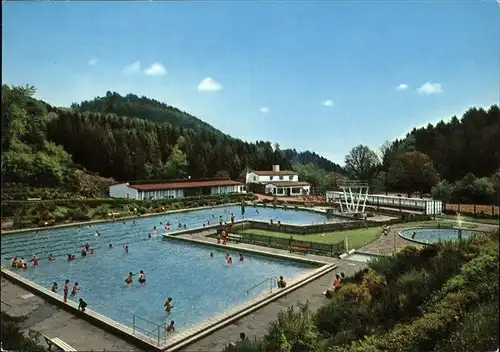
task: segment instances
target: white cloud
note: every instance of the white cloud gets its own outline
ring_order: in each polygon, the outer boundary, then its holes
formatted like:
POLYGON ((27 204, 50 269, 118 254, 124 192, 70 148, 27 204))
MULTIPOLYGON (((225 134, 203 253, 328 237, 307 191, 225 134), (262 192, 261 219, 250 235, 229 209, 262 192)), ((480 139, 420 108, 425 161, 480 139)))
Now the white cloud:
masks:
POLYGON ((93 66, 97 65, 98 63, 98 59, 94 58, 88 61, 88 65, 93 66))
POLYGON ((260 108, 260 112, 265 114, 269 113, 270 110, 269 109, 267 106, 264 106, 260 108))
POLYGON ((206 77, 199 83, 198 88, 197 86, 198 91, 205 92, 212 92, 219 91, 223 88, 220 84, 210 77, 206 77))
POLYGON ((123 69, 123 73, 128 74, 136 74, 141 72, 141 65, 140 61, 137 61, 127 66, 123 69))
POLYGON ((403 83, 401 84, 399 84, 396 88, 396 90, 401 91, 406 90, 408 89, 408 85, 403 83))
POLYGON ((162 76, 167 74, 167 70, 166 69, 161 63, 155 62, 149 67, 144 70, 144 72, 146 75, 153 76, 162 76))
POLYGON ((328 99, 322 102, 323 107, 324 106, 329 107, 333 107, 334 103, 331 99, 328 99))
POLYGON ((417 89, 418 93, 423 94, 430 95, 428 94, 442 93, 442 88, 440 83, 427 82, 417 89))

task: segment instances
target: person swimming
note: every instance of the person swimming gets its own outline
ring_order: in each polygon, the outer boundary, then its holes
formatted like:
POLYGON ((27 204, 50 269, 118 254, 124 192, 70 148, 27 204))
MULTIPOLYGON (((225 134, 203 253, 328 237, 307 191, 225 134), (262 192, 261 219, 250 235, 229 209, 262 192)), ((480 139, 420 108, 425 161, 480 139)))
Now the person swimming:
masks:
POLYGON ((13 267, 17 267, 17 263, 18 261, 16 256, 14 256, 12 257, 11 266, 13 267))
POLYGON ((81 253, 82 256, 86 256, 87 254, 87 250, 88 250, 86 246, 84 246, 83 248, 82 246, 81 253))
POLYGON ((55 260, 55 258, 52 253, 50 255, 49 253, 48 260, 50 262, 51 262, 55 260))
POLYGON ((125 279, 125 282, 129 284, 133 282, 133 276, 137 275, 131 272, 130 271, 128 275, 125 279))
POLYGON ((151 233, 148 233, 148 238, 151 239, 152 237, 151 233))
POLYGON ((38 267, 39 265, 39 258, 35 255, 34 255, 31 260, 33 264, 34 267, 38 267))
POLYGON ((242 254, 240 252, 239 257, 239 261, 242 262, 244 261, 244 258, 242 254))
POLYGON ((90 255, 94 255, 94 250, 92 247, 90 250, 90 255))
POLYGON ((213 258, 214 256, 213 252, 210 252, 210 257, 213 258))
POLYGON ((124 245, 123 247, 126 253, 130 252, 129 251, 129 249, 128 245, 124 245))
POLYGON ((227 259, 227 264, 232 264, 232 258, 229 256, 227 259))
POLYGON ((146 282, 146 278, 145 274, 141 269, 140 271, 139 280, 138 278, 139 283, 144 283, 146 282))
POLYGON ((71 294, 73 296, 75 296, 80 289, 78 282, 75 282, 75 283, 72 289, 71 294))
POLYGON ((172 299, 173 298, 169 297, 168 298, 164 305, 165 311, 165 312, 170 313, 171 311, 174 307, 172 303, 172 299))
POLYGON ((56 282, 55 282, 52 284, 51 291, 56 293, 58 288, 58 286, 56 282))
POLYGON ((175 332, 175 322, 173 320, 169 323, 171 324, 166 325, 165 328, 166 332, 175 332))
POLYGON ((109 243, 109 247, 110 249, 114 247, 113 246, 112 243, 109 243))

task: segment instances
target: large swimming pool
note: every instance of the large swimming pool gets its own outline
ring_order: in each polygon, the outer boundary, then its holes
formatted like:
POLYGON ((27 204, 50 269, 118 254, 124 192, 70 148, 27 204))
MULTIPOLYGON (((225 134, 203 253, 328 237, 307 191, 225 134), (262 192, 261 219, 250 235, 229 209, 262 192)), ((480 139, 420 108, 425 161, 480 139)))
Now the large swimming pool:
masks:
MULTIPOLYGON (((41 259, 39 267, 35 268, 30 264, 27 270, 12 269, 19 274, 47 288, 54 282, 58 282, 61 293, 64 279, 80 283, 81 289, 75 298, 83 297, 91 309, 131 327, 133 314, 157 323, 174 320, 178 330, 199 322, 243 302, 248 299, 247 290, 267 278, 281 275, 289 279, 317 268, 312 265, 243 253, 245 260, 240 264, 237 252, 229 251, 234 261, 232 265, 227 264, 224 257, 226 253, 217 251, 211 247, 164 240, 161 235, 164 225, 168 221, 174 224, 181 222, 189 227, 196 227, 211 221, 215 222, 221 214, 227 221, 232 211, 239 219, 241 210, 239 206, 194 211, 141 218, 124 222, 95 224, 91 226, 60 228, 1 237, 2 265, 9 265, 11 256, 23 257, 27 261, 35 254, 41 259), (136 273, 143 269, 147 276, 147 284, 141 285, 136 281, 130 286, 123 281, 129 271, 136 273), (164 316, 163 305, 168 296, 173 298, 174 308, 169 317, 164 316), (87 242, 96 254, 81 257, 79 248, 87 242), (67 253, 75 254, 77 259, 71 263, 66 260, 67 253), (52 253, 57 259, 53 262, 47 262, 47 256, 52 253), (130 246, 127 255, 122 245, 130 246), (148 233, 152 233, 152 238, 148 239, 148 233), (154 225, 158 231, 152 231, 154 225)), ((279 220, 285 223, 318 223, 338 220, 318 213, 302 211, 260 208, 246 207, 246 218, 265 220, 279 220)), ((268 289, 268 285, 262 285, 251 293, 251 298, 268 289)))

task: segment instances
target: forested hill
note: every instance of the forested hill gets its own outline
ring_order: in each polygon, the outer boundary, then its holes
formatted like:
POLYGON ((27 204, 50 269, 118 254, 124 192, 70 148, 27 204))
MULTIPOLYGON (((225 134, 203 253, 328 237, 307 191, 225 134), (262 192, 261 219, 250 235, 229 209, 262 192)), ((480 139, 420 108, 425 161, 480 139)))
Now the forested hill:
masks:
POLYGON ((298 152, 294 149, 287 149, 283 151, 285 154, 294 165, 301 164, 313 164, 320 168, 329 172, 333 172, 338 173, 343 175, 346 174, 345 169, 341 166, 319 155, 314 152, 307 151, 303 152, 298 152))
MULTIPOLYGON (((191 129, 195 131, 202 131, 212 133, 220 137, 226 136, 222 132, 211 125, 177 108, 144 96, 140 97, 134 94, 129 94, 122 96, 115 92, 108 91, 105 97, 97 97, 90 101, 84 101, 80 103, 72 103, 71 108, 81 112, 95 112, 103 114, 113 114, 117 116, 131 117, 148 120, 155 122, 164 122, 183 129, 191 129)), ((282 151, 293 164, 313 164, 317 167, 326 171, 344 174, 345 170, 339 165, 313 152, 307 151, 303 152, 299 152, 294 149, 287 149, 282 151)))
MULTIPOLYGON (((189 176, 196 178, 223 176, 237 178, 245 168, 267 170, 274 164, 279 164, 283 170, 298 166, 292 165, 291 157, 300 159, 301 153, 284 151, 269 142, 261 141, 250 143, 227 136, 205 124, 208 128, 189 128, 183 125, 177 126, 166 121, 158 122, 153 119, 121 116, 114 113, 103 113, 84 110, 85 102, 78 108, 56 108, 33 98, 35 87, 12 87, 2 85, 2 181, 35 187, 74 188, 76 169, 85 170, 117 181, 180 178, 189 176)), ((326 179, 326 171, 310 162, 307 169, 316 174, 322 173, 320 179, 326 179)), ((140 104, 139 99, 125 106, 133 107, 140 104)), ((151 106, 146 98, 142 105, 146 106, 151 106)), ((163 109, 161 103, 157 103, 158 111, 163 109)), ((307 160, 314 162, 314 157, 307 160)))
POLYGON ((177 127, 189 128, 194 130, 211 132, 219 135, 223 135, 223 133, 209 124, 177 108, 144 96, 140 97, 134 94, 129 94, 122 96, 115 92, 108 91, 104 97, 97 97, 90 101, 84 101, 80 103, 73 103, 70 107, 76 110, 94 112, 104 114, 114 114, 118 116, 133 117, 148 120, 155 122, 165 122, 177 127))
POLYGON ((435 125, 430 124, 424 128, 414 129, 407 135, 406 140, 413 144, 414 149, 429 156, 443 180, 454 181, 462 178, 470 172, 478 177, 488 177, 500 169, 500 110, 498 105, 492 105, 489 109, 471 108, 460 118, 453 116, 449 122, 440 122, 435 125))

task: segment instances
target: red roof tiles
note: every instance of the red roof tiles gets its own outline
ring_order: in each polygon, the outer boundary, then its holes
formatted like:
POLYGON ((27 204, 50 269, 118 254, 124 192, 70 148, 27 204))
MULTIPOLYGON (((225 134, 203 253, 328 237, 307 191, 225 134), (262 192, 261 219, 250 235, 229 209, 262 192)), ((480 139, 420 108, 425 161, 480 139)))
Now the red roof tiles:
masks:
POLYGON ((142 191, 153 190, 179 189, 188 188, 206 187, 223 186, 244 185, 240 182, 235 181, 228 179, 224 180, 191 180, 156 183, 136 184, 131 184, 128 186, 142 191))

